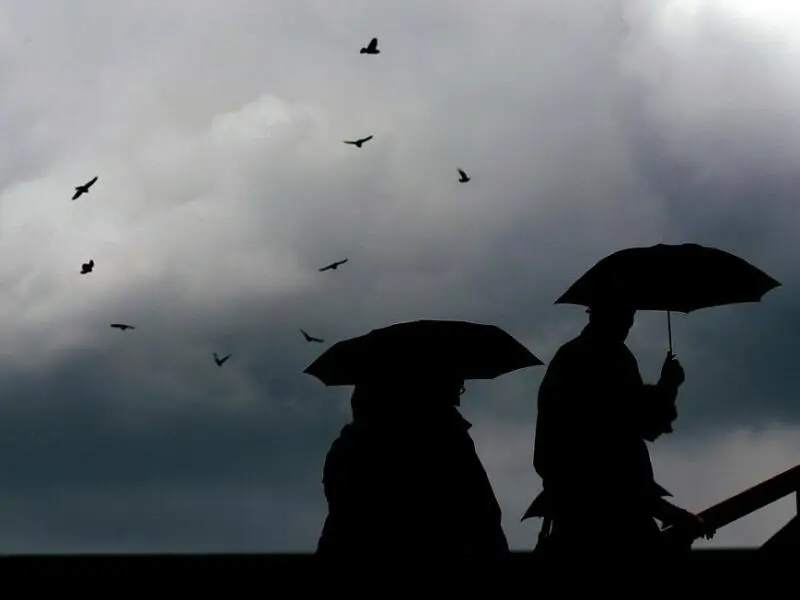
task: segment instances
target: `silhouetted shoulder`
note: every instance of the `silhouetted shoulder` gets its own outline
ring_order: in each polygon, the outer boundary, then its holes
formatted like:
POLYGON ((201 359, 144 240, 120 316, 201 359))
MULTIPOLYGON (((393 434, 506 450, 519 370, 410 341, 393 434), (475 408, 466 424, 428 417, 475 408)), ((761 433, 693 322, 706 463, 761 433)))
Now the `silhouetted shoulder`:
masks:
POLYGON ((588 358, 591 350, 588 346, 585 339, 578 336, 561 345, 556 352, 546 368, 545 381, 552 381, 555 379, 561 379, 568 376, 569 372, 574 372, 577 366, 588 358))
POLYGON ((594 373, 599 374, 604 372, 618 374, 617 368, 638 369, 638 363, 635 357, 628 347, 622 342, 609 342, 598 339, 585 330, 580 335, 564 344, 556 354, 550 364, 557 361, 562 364, 569 364, 571 369, 576 369, 578 365, 584 365, 594 373))
POLYGON ((572 358, 579 356, 581 352, 585 350, 585 346, 580 339, 577 337, 566 342, 559 347, 550 361, 546 370, 549 371, 572 358))
POLYGON ((341 473, 355 473, 359 466, 379 459, 381 447, 381 442, 385 436, 375 435, 379 432, 370 431, 366 428, 348 424, 341 431, 337 439, 332 443, 327 455, 323 475, 323 482, 332 480, 341 473))
POLYGON ((549 364, 539 389, 538 404, 540 414, 537 429, 544 436, 544 429, 555 425, 548 424, 551 417, 566 418, 572 427, 595 429, 594 425, 602 422, 607 426, 623 417, 629 405, 628 398, 635 394, 642 383, 635 357, 623 343, 605 342, 596 338, 585 330, 580 335, 561 346, 549 364))

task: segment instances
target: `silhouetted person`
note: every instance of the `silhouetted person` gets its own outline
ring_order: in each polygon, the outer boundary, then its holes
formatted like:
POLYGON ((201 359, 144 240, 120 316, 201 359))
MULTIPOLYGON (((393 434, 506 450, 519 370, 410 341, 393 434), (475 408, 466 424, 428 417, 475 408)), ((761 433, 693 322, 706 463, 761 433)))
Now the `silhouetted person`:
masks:
POLYGON ((678 417, 675 405, 678 388, 684 380, 684 373, 676 358, 668 354, 663 364, 659 383, 647 386, 642 380, 636 359, 624 343, 634 320, 635 311, 607 303, 590 308, 590 322, 578 336, 561 347, 550 363, 539 390, 534 459, 534 467, 542 479, 552 521, 552 534, 547 547, 559 551, 584 551, 595 554, 610 550, 637 554, 667 551, 655 518, 685 528, 696 528, 702 525, 694 515, 667 502, 653 478, 653 471, 646 442, 672 431, 671 423, 678 417))
POLYGON ((412 382, 389 381, 357 385, 351 399, 353 418, 333 443, 325 461, 323 482, 329 510, 318 545, 317 554, 337 559, 364 558, 386 555, 404 560, 445 561, 451 558, 484 558, 505 556, 510 551, 501 524, 501 510, 468 431, 471 426, 458 411, 464 381, 454 378, 446 380, 430 377, 412 382))

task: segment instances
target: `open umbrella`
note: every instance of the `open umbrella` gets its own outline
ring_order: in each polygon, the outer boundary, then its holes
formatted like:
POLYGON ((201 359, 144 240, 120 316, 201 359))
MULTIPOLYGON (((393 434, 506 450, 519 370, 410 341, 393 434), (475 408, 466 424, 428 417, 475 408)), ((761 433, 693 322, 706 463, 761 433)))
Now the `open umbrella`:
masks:
POLYGON ((741 258, 719 249, 693 244, 670 245, 659 244, 653 246, 620 250, 601 260, 572 285, 556 302, 589 306, 599 301, 619 302, 637 310, 667 310, 670 354, 672 346, 670 311, 687 313, 702 308, 738 303, 757 302, 768 292, 781 284, 741 258))
POLYGON ((400 323, 372 331, 367 334, 338 342, 316 359, 304 372, 316 377, 328 386, 351 385, 381 377, 403 377, 407 375, 424 373, 453 375, 465 379, 491 379, 522 368, 545 364, 509 334, 497 326, 460 321, 436 320, 420 320, 400 323))

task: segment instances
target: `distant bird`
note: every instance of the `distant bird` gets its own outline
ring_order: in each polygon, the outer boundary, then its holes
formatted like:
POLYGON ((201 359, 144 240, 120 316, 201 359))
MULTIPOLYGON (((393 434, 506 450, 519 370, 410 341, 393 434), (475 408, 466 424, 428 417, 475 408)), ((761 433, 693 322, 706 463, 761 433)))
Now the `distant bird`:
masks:
POLYGON ((305 338, 307 342, 313 342, 322 343, 325 341, 322 339, 311 336, 307 333, 304 330, 300 329, 301 332, 305 338))
POLYGON ((374 135, 369 135, 367 137, 352 141, 344 141, 345 144, 355 145, 356 147, 361 148, 364 143, 372 139, 373 139, 374 135))
POLYGON ((349 261, 346 257, 345 259, 330 264, 324 267, 319 269, 320 273, 328 270, 334 270, 338 269, 339 266, 349 261))
POLYGON ((99 179, 96 175, 95 177, 86 183, 75 187, 75 192, 71 200, 75 200, 80 197, 80 196, 89 192, 89 188, 99 179))
POLYGON ((110 327, 115 328, 117 328, 123 331, 127 329, 136 329, 134 328, 136 327, 125 324, 119 323, 115 323, 110 325, 110 327))
POLYGON ((376 55, 380 53, 377 47, 378 43, 378 38, 372 38, 368 46, 364 47, 360 49, 360 54, 371 54, 376 55))
POLYGON ((86 274, 92 272, 94 265, 94 261, 90 259, 91 260, 87 263, 83 263, 81 269, 81 274, 86 274))
POLYGON ((459 168, 457 169, 460 175, 459 182, 466 182, 470 181, 470 177, 461 169, 459 168))
POLYGON ((222 358, 218 357, 217 353, 213 353, 214 360, 218 367, 221 367, 225 361, 226 362, 232 355, 233 354, 230 354, 222 358))

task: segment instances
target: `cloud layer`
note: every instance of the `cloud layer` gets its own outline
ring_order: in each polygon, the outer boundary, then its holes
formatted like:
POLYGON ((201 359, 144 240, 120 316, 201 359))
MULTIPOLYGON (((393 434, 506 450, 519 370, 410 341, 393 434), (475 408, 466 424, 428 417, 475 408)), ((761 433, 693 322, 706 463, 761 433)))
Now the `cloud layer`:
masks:
MULTIPOLYGON (((572 281, 604 255, 625 246, 695 241, 737 252, 783 283, 760 303, 673 316, 674 346, 687 371, 676 434, 652 446, 658 478, 685 507, 699 510, 800 461, 800 422, 792 357, 798 353, 796 159, 800 146, 798 10, 783 2, 665 2, 504 2, 502 9, 479 2, 347 2, 341 6, 307 0, 271 6, 249 0, 140 2, 126 6, 87 0, 34 4, 4 0, 0 35, 0 126, 5 142, 0 153, 0 320, 7 342, 0 351, 0 445, 5 466, 0 487, 0 548, 3 552, 312 550, 325 513, 320 477, 326 449, 348 417, 347 390, 328 389, 300 372, 333 341, 399 320, 450 317, 497 323, 546 360, 583 325, 583 310, 551 304, 572 281), (72 188, 98 174, 91 193, 72 203, 72 188), (358 55, 372 36, 380 37, 380 56, 358 55), (346 256, 350 261, 336 272, 318 273, 317 268, 346 256), (360 150, 341 142, 370 134, 376 136, 360 150), (323 346, 305 344, 300 328, 327 340, 323 346), (211 360, 214 352, 234 354, 221 370, 211 360), (124 332, 108 328, 110 322, 129 322, 138 329, 124 332), (80 265, 93 257, 94 273, 80 276, 80 265), (474 178, 466 185, 457 182, 459 166, 474 178)), ((516 548, 531 548, 539 523, 518 520, 540 484, 531 467, 536 391, 545 368, 539 367, 494 381, 470 384, 464 408, 504 510, 506 529, 516 548)), ((668 341, 664 314, 641 314, 629 340, 647 380, 655 379, 668 341)), ((754 545, 766 540, 792 514, 785 501, 721 532, 713 544, 754 545)))

